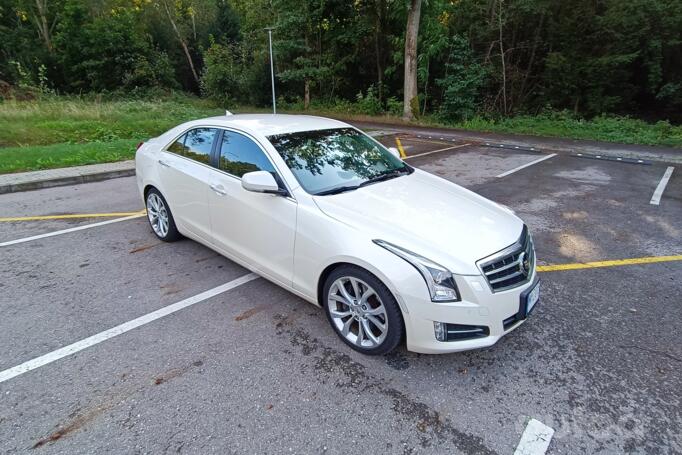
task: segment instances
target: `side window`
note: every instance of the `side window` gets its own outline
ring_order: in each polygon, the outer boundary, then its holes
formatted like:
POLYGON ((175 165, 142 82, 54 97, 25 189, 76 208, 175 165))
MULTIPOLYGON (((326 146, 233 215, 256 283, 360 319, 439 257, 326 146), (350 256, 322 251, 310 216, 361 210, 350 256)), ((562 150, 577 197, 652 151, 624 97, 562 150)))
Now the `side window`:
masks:
POLYGON ((186 136, 186 134, 179 138, 172 144, 166 149, 170 152, 181 155, 184 155, 184 143, 186 136))
POLYGON ((210 164, 210 156, 216 132, 216 128, 196 128, 188 132, 173 143, 167 150, 171 152, 205 164, 210 164))
POLYGON ((213 128, 197 128, 188 132, 185 141, 185 150, 183 155, 189 158, 203 163, 210 164, 210 157, 215 135, 217 130, 213 128))
POLYGON ((241 178, 246 173, 261 170, 271 172, 277 178, 274 167, 259 146, 252 140, 244 135, 226 130, 223 133, 223 137, 220 152, 219 168, 228 173, 241 178))

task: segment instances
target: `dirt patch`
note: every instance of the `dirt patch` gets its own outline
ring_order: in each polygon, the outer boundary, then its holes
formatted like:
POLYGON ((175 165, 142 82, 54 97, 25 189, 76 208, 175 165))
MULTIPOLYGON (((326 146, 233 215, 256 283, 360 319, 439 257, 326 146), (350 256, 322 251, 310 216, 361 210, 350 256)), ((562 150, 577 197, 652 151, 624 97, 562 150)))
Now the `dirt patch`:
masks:
POLYGON ((52 443, 61 439, 66 436, 79 430, 105 412, 113 407, 113 402, 109 402, 96 407, 85 412, 77 415, 68 422, 49 435, 37 441, 32 447, 32 449, 36 449, 47 444, 52 443))
POLYGON ((176 368, 170 369, 154 378, 153 383, 155 385, 160 385, 180 376, 184 375, 187 372, 193 368, 197 368, 203 366, 203 361, 197 360, 190 364, 183 367, 176 368))
POLYGON ((583 169, 577 170, 563 171, 553 174, 557 177, 571 180, 586 184, 591 184, 604 185, 609 183, 612 177, 597 167, 590 166, 583 169))
POLYGON ((249 318, 259 313, 265 309, 270 305, 259 305, 255 307, 245 311, 239 315, 235 317, 235 321, 241 321, 249 318))
POLYGON ((586 262, 598 260, 602 256, 599 247, 594 242, 579 234, 575 233, 562 233, 557 236, 557 238, 559 245, 559 253, 563 256, 579 262, 586 262))
POLYGON ((563 212, 562 215, 563 218, 569 220, 583 220, 587 219, 588 215, 587 212, 583 211, 577 211, 573 212, 563 212))
POLYGON ((325 346, 300 328, 292 328, 283 332, 289 335, 291 344, 301 349, 303 355, 310 356, 314 361, 314 371, 324 383, 332 376, 336 387, 354 389, 356 393, 364 393, 377 394, 390 400, 394 412, 401 420, 411 423, 416 430, 420 444, 423 449, 437 447, 440 441, 448 441, 461 451, 468 454, 495 454, 495 451, 486 446, 485 442, 481 437, 459 430, 448 418, 444 418, 438 411, 398 390, 385 381, 370 374, 364 364, 355 361, 348 355, 329 347, 325 346))
POLYGON ((148 245, 144 245, 139 247, 137 247, 129 251, 130 254, 132 254, 144 251, 160 245, 161 245, 161 242, 157 243, 148 245))
POLYGON ((407 357, 401 353, 394 350, 393 352, 384 356, 387 365, 391 368, 395 370, 405 370, 411 366, 407 357))
POLYGON ((163 295, 166 296, 176 294, 182 291, 185 288, 182 288, 176 284, 172 283, 168 283, 170 284, 165 284, 159 287, 163 290, 163 295))
POLYGON ((218 254, 213 254, 205 257, 199 258, 198 257, 195 261, 195 263, 198 263, 215 258, 221 256, 218 254))

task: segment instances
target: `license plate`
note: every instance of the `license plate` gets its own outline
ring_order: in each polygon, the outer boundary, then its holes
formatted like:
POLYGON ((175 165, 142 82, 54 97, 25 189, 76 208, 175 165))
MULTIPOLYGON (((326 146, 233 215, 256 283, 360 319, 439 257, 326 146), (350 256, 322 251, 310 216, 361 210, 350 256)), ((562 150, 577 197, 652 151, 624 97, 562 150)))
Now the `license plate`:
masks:
POLYGON ((527 295, 526 306, 526 315, 530 314, 532 310, 535 305, 539 300, 540 294, 540 287, 538 283, 531 292, 527 295))

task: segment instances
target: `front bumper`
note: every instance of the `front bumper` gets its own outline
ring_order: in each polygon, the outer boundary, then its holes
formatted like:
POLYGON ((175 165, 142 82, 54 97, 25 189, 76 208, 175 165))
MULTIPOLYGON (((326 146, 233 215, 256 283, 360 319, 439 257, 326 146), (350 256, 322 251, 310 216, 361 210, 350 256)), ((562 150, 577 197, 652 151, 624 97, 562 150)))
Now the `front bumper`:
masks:
POLYGON ((493 294, 483 276, 456 276, 457 281, 462 297, 462 301, 447 303, 434 303, 423 293, 399 293, 403 305, 408 350, 421 353, 450 353, 492 346, 503 336, 520 326, 525 321, 525 308, 521 309, 522 295, 538 283, 537 272, 533 271, 533 275, 528 282, 518 287, 493 294), (434 322, 472 326, 487 327, 488 334, 477 338, 455 341, 437 341, 434 330, 434 322))

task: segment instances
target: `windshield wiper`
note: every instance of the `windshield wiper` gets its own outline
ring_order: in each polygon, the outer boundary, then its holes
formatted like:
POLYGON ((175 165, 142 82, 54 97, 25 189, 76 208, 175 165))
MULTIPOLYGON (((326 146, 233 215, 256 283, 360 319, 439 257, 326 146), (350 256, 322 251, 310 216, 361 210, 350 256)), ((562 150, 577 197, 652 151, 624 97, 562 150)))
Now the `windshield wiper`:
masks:
POLYGON ((323 195, 331 195, 354 190, 367 185, 397 177, 404 174, 410 174, 415 170, 407 165, 405 167, 389 171, 370 178, 367 180, 357 185, 351 185, 341 186, 315 193, 316 196, 323 195))
POLYGON ((388 172, 380 174, 365 181, 359 185, 360 187, 368 185, 374 183, 398 177, 404 174, 411 174, 413 171, 411 167, 405 165, 405 167, 392 170, 388 172))
POLYGON ((314 194, 315 196, 326 195, 331 195, 354 190, 360 187, 362 185, 349 185, 347 186, 343 186, 337 187, 319 192, 314 194))

